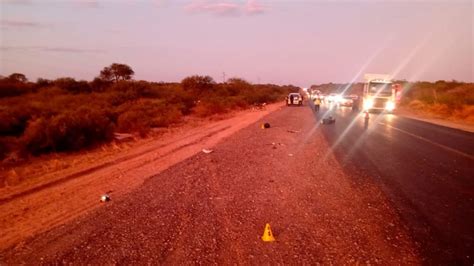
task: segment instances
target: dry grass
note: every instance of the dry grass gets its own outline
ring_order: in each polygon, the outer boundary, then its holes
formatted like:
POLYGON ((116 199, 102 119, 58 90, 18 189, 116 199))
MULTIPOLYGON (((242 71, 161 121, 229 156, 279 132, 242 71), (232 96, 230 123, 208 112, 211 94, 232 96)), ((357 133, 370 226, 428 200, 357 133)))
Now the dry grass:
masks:
POLYGON ((451 82, 439 81, 434 83, 425 82, 409 83, 404 85, 405 94, 402 100, 402 106, 403 106, 415 113, 422 114, 434 118, 444 119, 471 124, 474 124, 474 84, 470 83, 461 83, 454 81, 451 82))
POLYGON ((0 84, 6 92, 0 95, 0 159, 4 165, 32 159, 30 157, 50 153, 80 151, 96 147, 113 140, 114 132, 129 133, 144 137, 159 128, 166 128, 183 122, 186 116, 194 115, 201 118, 218 116, 265 102, 270 103, 282 99, 289 90, 289 86, 263 85, 253 85, 241 79, 232 79, 225 84, 217 84, 209 77, 194 76, 186 79, 181 83, 154 83, 143 81, 125 81, 103 84, 97 90, 93 82, 79 81, 69 78, 64 78, 41 85, 34 83, 10 85, 11 81, 0 80, 0 84), (22 89, 17 89, 21 85, 22 89))

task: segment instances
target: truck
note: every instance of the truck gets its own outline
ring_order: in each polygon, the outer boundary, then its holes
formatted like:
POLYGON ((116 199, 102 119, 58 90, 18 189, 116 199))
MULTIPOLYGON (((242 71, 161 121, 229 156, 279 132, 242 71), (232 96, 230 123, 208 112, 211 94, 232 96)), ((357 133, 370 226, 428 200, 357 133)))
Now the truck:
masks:
POLYGON ((390 75, 380 74, 367 74, 364 76, 365 80, 362 98, 362 107, 365 112, 368 112, 374 110, 383 111, 391 113, 396 109, 397 102, 396 95, 396 89, 393 87, 392 82, 390 75))

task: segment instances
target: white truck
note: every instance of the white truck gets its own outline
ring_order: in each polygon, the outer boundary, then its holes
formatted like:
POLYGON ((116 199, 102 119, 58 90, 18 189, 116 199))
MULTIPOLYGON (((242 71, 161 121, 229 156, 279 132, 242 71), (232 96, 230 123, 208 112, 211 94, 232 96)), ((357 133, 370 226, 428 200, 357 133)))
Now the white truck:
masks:
POLYGON ((362 107, 365 112, 368 112, 372 110, 376 110, 389 112, 393 112, 396 108, 396 92, 392 85, 391 77, 389 75, 379 74, 367 74, 364 76, 365 82, 363 91, 362 102, 362 107))

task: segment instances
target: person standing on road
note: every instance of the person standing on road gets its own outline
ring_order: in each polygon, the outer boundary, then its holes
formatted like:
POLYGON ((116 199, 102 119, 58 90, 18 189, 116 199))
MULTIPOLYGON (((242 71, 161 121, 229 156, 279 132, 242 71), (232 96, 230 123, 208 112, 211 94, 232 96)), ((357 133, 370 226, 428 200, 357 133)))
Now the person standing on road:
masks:
POLYGON ((293 102, 294 100, 294 96, 292 93, 290 96, 290 103, 293 104, 295 103, 293 102))
POLYGON ((319 97, 316 97, 314 101, 315 109, 316 112, 318 112, 320 108, 321 100, 319 97))

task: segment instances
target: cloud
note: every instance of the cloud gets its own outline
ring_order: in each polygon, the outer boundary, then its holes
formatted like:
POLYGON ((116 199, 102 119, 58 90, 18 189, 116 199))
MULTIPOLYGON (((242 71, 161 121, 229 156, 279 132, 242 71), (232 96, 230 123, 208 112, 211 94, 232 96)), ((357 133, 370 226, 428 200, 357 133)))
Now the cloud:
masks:
POLYGON ((161 7, 166 7, 170 5, 170 1, 168 0, 155 0, 152 2, 156 5, 154 6, 161 7))
POLYGON ((238 16, 243 14, 248 15, 264 14, 265 8, 255 0, 249 0, 245 3, 234 1, 210 0, 194 0, 189 4, 185 6, 185 10, 191 13, 207 13, 219 16, 238 16))
POLYGON ((100 7, 99 2, 100 1, 94 0, 75 0, 75 1, 80 7, 91 8, 98 8, 100 7))
POLYGON ((260 4, 255 0, 248 0, 244 7, 244 11, 245 13, 251 15, 262 14, 266 11, 265 10, 264 6, 260 4))
POLYGON ((35 46, 2 46, 1 45, 0 50, 9 51, 30 51, 51 52, 72 53, 103 53, 107 52, 105 50, 95 49, 80 48, 66 47, 57 47, 35 46))
POLYGON ((14 4, 27 5, 32 4, 32 1, 30 0, 0 0, 0 2, 2 2, 8 4, 14 4))
POLYGON ((198 1, 194 1, 185 7, 188 12, 195 13, 210 13, 216 15, 224 16, 233 15, 239 15, 240 11, 240 7, 238 4, 227 2, 220 2, 198 1))
POLYGON ((0 24, 2 27, 11 28, 38 28, 45 27, 46 25, 39 23, 30 21, 20 20, 16 20, 2 19, 1 21, 0 19, 0 24))

